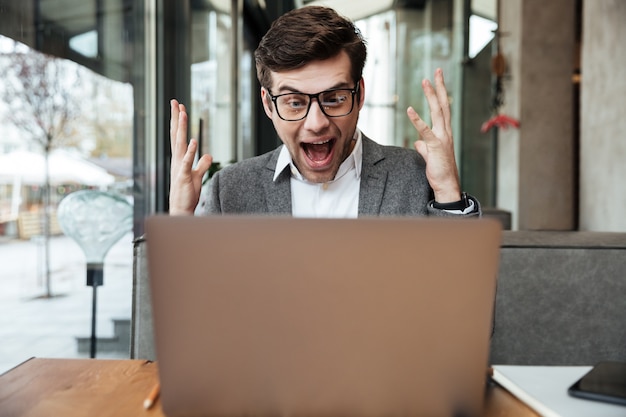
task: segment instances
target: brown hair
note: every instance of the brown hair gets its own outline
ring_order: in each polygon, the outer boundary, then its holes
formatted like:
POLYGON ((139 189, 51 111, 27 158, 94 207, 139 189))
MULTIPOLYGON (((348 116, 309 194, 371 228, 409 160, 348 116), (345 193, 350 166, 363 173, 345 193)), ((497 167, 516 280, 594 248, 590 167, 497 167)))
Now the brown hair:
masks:
POLYGON ((258 79, 262 87, 270 89, 272 83, 270 71, 277 72, 300 68, 310 62, 332 58, 342 51, 346 52, 350 58, 353 81, 358 82, 361 78, 367 52, 365 42, 359 29, 349 20, 341 16, 334 9, 318 6, 308 6, 287 12, 272 23, 271 27, 262 39, 255 53, 255 59, 258 79))

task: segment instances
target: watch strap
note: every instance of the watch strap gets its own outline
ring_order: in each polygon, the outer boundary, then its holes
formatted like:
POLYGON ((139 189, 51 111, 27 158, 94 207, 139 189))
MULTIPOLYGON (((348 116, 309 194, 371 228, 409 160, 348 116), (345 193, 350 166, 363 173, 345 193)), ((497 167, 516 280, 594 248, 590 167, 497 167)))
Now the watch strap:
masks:
POLYGON ((470 202, 468 197, 466 193, 462 191, 461 196, 461 200, 453 202, 445 203, 439 203, 436 201, 432 201, 433 208, 444 210, 460 210, 462 211, 466 209, 470 206, 470 202))

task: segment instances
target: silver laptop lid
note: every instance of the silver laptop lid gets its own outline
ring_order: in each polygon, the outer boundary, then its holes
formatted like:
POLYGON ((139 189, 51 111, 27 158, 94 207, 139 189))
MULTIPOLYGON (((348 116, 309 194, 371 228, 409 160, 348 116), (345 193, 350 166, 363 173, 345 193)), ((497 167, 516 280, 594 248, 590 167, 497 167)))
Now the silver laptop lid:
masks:
POLYGON ((169 416, 353 416, 360 417, 397 415, 420 416, 479 416, 482 410, 500 244, 500 225, 492 220, 407 219, 376 218, 351 220, 268 217, 178 217, 156 216, 146 220, 146 236, 153 305, 156 350, 161 382, 163 411, 169 416))

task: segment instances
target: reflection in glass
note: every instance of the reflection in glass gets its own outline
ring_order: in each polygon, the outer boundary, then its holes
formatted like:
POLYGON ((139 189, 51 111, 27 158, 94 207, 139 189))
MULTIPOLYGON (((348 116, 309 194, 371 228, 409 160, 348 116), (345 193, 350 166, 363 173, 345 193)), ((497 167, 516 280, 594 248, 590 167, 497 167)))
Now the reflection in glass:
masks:
MULTIPOLYGON (((21 167, 0 178, 0 255, 6 260, 17 247, 22 248, 13 268, 3 269, 0 289, 4 298, 0 304, 0 316, 10 319, 10 327, 0 326, 20 336, 5 340, 0 367, 17 365, 25 356, 74 357, 82 354, 77 338, 83 331, 80 324, 87 311, 78 311, 72 303, 80 302, 84 289, 75 285, 75 280, 83 280, 84 272, 76 270, 76 255, 80 265, 82 257, 72 241, 64 236, 58 221, 57 206, 64 196, 83 189, 105 190, 123 194, 131 205, 133 190, 138 197, 151 191, 137 186, 132 177, 147 179, 155 162, 146 156, 147 136, 152 143, 155 137, 148 128, 156 124, 145 115, 153 115, 151 98, 154 70, 155 19, 154 2, 132 1, 67 0, 59 1, 28 0, 21 2, 3 2, 0 12, 0 155, 7 157, 26 152, 40 158, 50 155, 50 187, 46 186, 46 180, 33 180, 34 172, 45 171, 42 162, 21 167), (102 181, 94 179, 80 168, 70 168, 69 163, 55 167, 54 156, 58 152, 82 163, 96 165, 102 181), (44 282, 39 276, 42 272, 51 277, 53 297, 38 297, 44 282), (46 272, 42 264, 44 235, 50 243, 50 252, 45 258, 52 261, 46 272), (63 107, 72 109, 71 116, 63 124, 63 107), (32 65, 40 61, 46 63, 45 72, 32 65), (20 291, 4 291, 7 283, 13 284, 20 291), (133 173, 133 154, 139 155, 137 169, 133 173), (50 127, 44 132, 36 131, 40 126, 50 127), (42 301, 33 304, 31 294, 42 301), (65 309, 73 314, 57 314, 65 309), (20 62, 28 64, 17 67, 20 62)), ((112 297, 105 318, 130 319, 131 289, 132 265, 132 248, 117 244, 111 251, 116 263, 111 265, 110 283, 102 298, 112 297)), ((127 356, 128 343, 117 346, 110 352, 127 356)))
POLYGON ((58 218, 64 233, 74 239, 84 252, 87 262, 87 285, 93 287, 92 298, 92 311, 90 357, 95 358, 96 350, 97 287, 103 285, 103 267, 105 257, 111 247, 133 228, 133 209, 126 199, 114 194, 91 190, 84 190, 72 193, 65 197, 59 205, 58 218))
POLYGON ((58 212, 58 218, 64 233, 76 241, 85 253, 87 263, 102 263, 107 252, 118 240, 132 229, 133 219, 132 207, 126 199, 118 195, 94 190, 82 190, 70 194, 63 199, 59 205, 58 212))

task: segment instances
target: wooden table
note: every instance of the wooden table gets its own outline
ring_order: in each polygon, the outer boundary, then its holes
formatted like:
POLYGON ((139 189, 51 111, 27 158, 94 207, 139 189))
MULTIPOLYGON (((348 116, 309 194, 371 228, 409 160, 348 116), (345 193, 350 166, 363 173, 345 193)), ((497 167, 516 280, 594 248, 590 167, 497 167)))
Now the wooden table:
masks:
MULTIPOLYGON (((0 376, 0 417, 45 417, 58 416, 67 417, 82 416, 114 417, 142 416, 164 417, 159 400, 149 411, 143 408, 144 400, 158 380, 156 363, 142 360, 68 359, 49 359, 33 358, 0 376)), ((486 417, 538 417, 538 415, 499 386, 490 386, 486 394, 486 417)))

